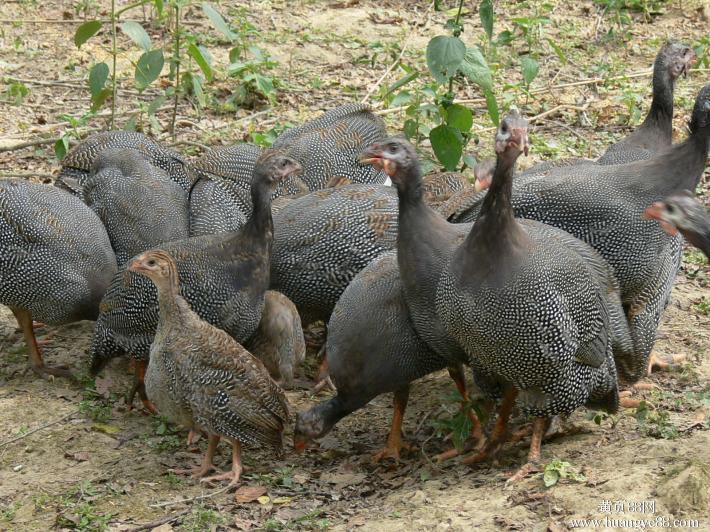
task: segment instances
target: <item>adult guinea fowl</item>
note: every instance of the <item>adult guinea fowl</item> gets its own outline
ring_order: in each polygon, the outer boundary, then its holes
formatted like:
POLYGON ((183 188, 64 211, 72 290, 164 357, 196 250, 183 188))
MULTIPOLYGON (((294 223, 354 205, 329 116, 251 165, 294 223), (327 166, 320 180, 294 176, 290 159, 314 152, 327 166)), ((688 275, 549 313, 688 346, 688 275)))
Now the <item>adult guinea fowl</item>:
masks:
POLYGON ((112 148, 104 150, 95 158, 91 174, 84 183, 83 194, 85 202, 100 218, 107 230, 119 264, 123 266, 132 257, 161 243, 187 238, 189 230, 187 195, 181 187, 169 178, 166 172, 147 161, 138 150, 127 148, 112 148))
MULTIPOLYGON (((301 451, 311 442, 326 435, 342 418, 361 408, 374 398, 384 393, 394 392, 394 411, 391 430, 385 447, 374 456, 376 460, 388 457, 398 459, 402 450, 410 447, 402 440, 402 424, 411 382, 423 376, 446 367, 448 362, 430 349, 419 337, 413 327, 403 292, 395 251, 389 251, 376 258, 354 277, 336 304, 329 322, 326 349, 329 371, 337 391, 336 396, 298 415, 294 435, 294 446, 301 451)), ((459 368, 451 368, 450 373, 461 393, 465 395, 465 381, 459 368)))
MULTIPOLYGON (((514 218, 511 202, 513 171, 517 159, 527 148, 527 122, 514 110, 501 121, 495 144, 497 161, 492 183, 478 219, 441 274, 436 297, 436 310, 447 331, 465 348, 475 373, 483 373, 503 397, 496 426, 485 449, 469 461, 476 462, 498 451, 505 440, 506 420, 516 399, 524 413, 535 417, 528 461, 511 479, 520 479, 539 462, 542 436, 552 416, 571 412, 586 403, 615 412, 619 401, 613 352, 618 325, 623 323, 618 293, 613 290, 613 276, 603 260, 586 244, 557 229, 531 221, 519 222, 514 218)), ((401 144, 396 150, 393 145, 383 152, 384 164, 395 167, 395 182, 416 181, 418 167, 409 147, 401 144)))
POLYGON ((94 134, 77 146, 68 152, 62 162, 62 167, 54 185, 65 190, 83 199, 83 187, 86 180, 90 175, 95 158, 104 150, 114 148, 129 148, 137 150, 153 165, 167 172, 168 176, 187 192, 193 184, 195 179, 194 172, 187 161, 180 154, 163 146, 157 142, 140 133, 125 131, 108 131, 94 134))
POLYGON ((286 131, 275 140, 273 147, 281 150, 301 163, 304 169, 301 179, 311 191, 317 190, 340 184, 353 183, 384 183, 387 177, 381 172, 369 166, 361 165, 358 160, 359 153, 369 145, 384 139, 387 135, 383 121, 372 113, 368 105, 360 104, 347 104, 328 111, 316 119, 286 131))
MULTIPOLYGON (((687 139, 660 152, 656 157, 623 165, 586 165, 564 168, 556 168, 537 174, 518 175, 514 180, 511 201, 515 216, 537 220, 561 228, 594 247, 611 265, 620 284, 622 300, 634 343, 635 356, 631 364, 619 366, 621 376, 630 383, 638 381, 655 361, 651 356, 658 325, 668 300, 680 261, 682 239, 666 234, 655 222, 643 219, 643 212, 647 206, 671 194, 684 190, 694 190, 704 170, 710 142, 710 85, 705 85, 697 96, 690 124, 690 134, 687 139)), ((476 221, 485 200, 477 198, 449 218, 455 222, 476 221)))
POLYGON ((241 445, 266 445, 281 451, 284 424, 289 421, 288 404, 283 391, 270 377, 263 364, 225 332, 201 319, 180 294, 178 269, 172 257, 164 251, 154 250, 140 255, 131 261, 129 270, 149 278, 156 287, 159 306, 159 319, 154 340, 150 349, 150 362, 145 379, 148 396, 169 419, 191 430, 205 431, 208 435, 208 447, 201 466, 193 470, 194 478, 204 477, 213 467, 212 461, 220 438, 227 438, 232 445, 232 471, 202 479, 206 481, 231 479, 230 485, 238 483, 242 472, 241 445))
POLYGON ((55 325, 97 318, 99 303, 117 268, 116 260, 106 231, 97 215, 77 198, 57 188, 24 181, 0 180, 0 303, 10 307, 25 337, 33 370, 41 375, 72 376, 67 369, 46 366, 34 335, 32 319, 55 325))
MULTIPOLYGON (((251 214, 252 208, 250 189, 255 165, 262 151, 260 147, 250 144, 240 144, 232 146, 212 149, 195 162, 194 166, 199 178, 190 192, 190 236, 236 231, 243 225, 251 214)), ((272 199, 285 195, 301 194, 309 190, 298 175, 292 175, 279 183, 272 193, 272 199)))
MULTIPOLYGON (((273 149, 262 154, 255 168, 252 189, 253 212, 249 220, 239 231, 191 238, 165 244, 161 247, 175 259, 181 280, 181 293, 197 314, 210 323, 223 329, 238 341, 243 342, 251 336, 258 327, 264 303, 264 294, 269 285, 269 268, 273 235, 273 222, 270 209, 271 192, 279 181, 300 170, 300 164, 273 149)), ((113 280, 101 304, 101 313, 97 321, 91 349, 91 372, 97 374, 111 358, 129 353, 140 361, 136 366, 136 387, 145 405, 149 408, 142 385, 142 375, 158 321, 158 303, 156 290, 147 279, 129 272, 120 272, 113 280)))
POLYGON ((645 210, 645 216, 650 219, 658 220, 662 228, 671 236, 680 231, 687 241, 704 253, 710 259, 710 216, 703 205, 688 191, 670 195, 662 201, 656 202, 645 210))

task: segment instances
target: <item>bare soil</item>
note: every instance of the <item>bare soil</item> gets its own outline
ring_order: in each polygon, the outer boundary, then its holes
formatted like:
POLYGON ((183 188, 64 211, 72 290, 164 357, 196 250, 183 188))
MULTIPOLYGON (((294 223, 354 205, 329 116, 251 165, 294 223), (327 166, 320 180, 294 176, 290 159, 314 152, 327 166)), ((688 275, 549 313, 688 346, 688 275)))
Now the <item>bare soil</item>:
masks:
MULTIPOLYGON (((543 445, 543 463, 562 459, 585 478, 567 478, 546 489, 541 473, 508 487, 505 477, 525 460, 526 440, 507 447, 500 463, 466 467, 454 460, 440 465, 432 458, 450 445, 437 434, 435 420, 450 417, 456 406, 447 399, 453 389, 446 374, 430 375, 414 385, 405 422, 406 438, 419 449, 398 462, 373 463, 370 455, 384 443, 392 412, 390 396, 383 396, 344 420, 321 443, 321 447, 298 457, 289 448, 281 459, 260 450, 247 450, 245 480, 236 495, 218 486, 206 486, 169 472, 198 462, 205 441, 188 450, 185 435, 155 417, 128 410, 122 397, 130 382, 125 362, 117 361, 96 381, 94 393, 84 385, 38 379, 28 368, 26 347, 9 310, 0 306, 0 462, 0 530, 132 530, 137 528, 167 530, 257 529, 408 530, 564 530, 577 518, 699 519, 698 529, 710 529, 709 423, 710 266, 697 255, 688 253, 658 335, 657 352, 687 355, 687 364, 648 378, 658 389, 639 392, 652 405, 646 421, 633 409, 595 423, 583 408, 564 422, 563 433, 543 445), (654 512, 619 512, 618 502, 654 501, 654 512), (604 501, 618 504, 611 513, 605 513, 604 501)), ((428 3, 385 1, 293 2, 275 1, 222 3, 223 13, 247 6, 249 21, 261 31, 260 43, 280 62, 273 73, 285 83, 275 103, 227 114, 196 110, 185 102, 180 105, 176 148, 196 155, 200 145, 230 144, 279 124, 301 121, 337 104, 360 100, 394 59, 385 53, 371 63, 371 42, 402 45, 413 30, 404 59, 421 65, 427 39, 441 32, 446 15, 428 10, 428 3)), ((561 45, 569 61, 563 65, 552 52, 541 57, 541 73, 532 88, 548 89, 526 100, 514 88, 505 91, 530 117, 563 104, 585 109, 561 108, 536 123, 533 138, 539 147, 526 165, 546 154, 593 156, 628 129, 628 110, 621 95, 637 95, 643 113, 648 107, 651 78, 643 76, 592 85, 556 86, 581 79, 647 70, 659 45, 668 35, 697 44, 710 33, 702 2, 668 2, 647 22, 636 16, 627 42, 602 40, 610 21, 593 2, 555 5, 543 34, 561 45)), ((0 151, 24 142, 55 139, 69 127, 60 115, 80 116, 89 106, 84 75, 94 58, 105 58, 105 43, 73 47, 74 2, 3 2, 0 38, 0 93, 4 94, 13 78, 23 79, 31 92, 20 106, 0 100, 0 151)), ((52 338, 44 353, 50 364, 67 363, 79 374, 85 373, 92 323, 38 329, 39 339, 52 338)), ((0 152, 0 173, 50 182, 58 168, 50 143, 0 152)), ((695 94, 708 80, 706 67, 678 83, 676 133, 682 139, 695 94)), ((510 17, 531 16, 539 6, 534 2, 496 3, 496 31, 513 28, 510 17)), ((315 397, 305 388, 287 393, 294 413, 328 398, 329 391, 315 397)), ((127 121, 137 102, 155 95, 126 93, 119 103, 119 126, 127 121)), ((475 43, 483 33, 476 12, 466 19, 465 41, 475 43)), ((198 6, 185 15, 195 31, 211 32, 198 6)), ((156 115, 163 129, 151 132, 168 143, 169 110, 156 115)), ((385 115, 392 131, 399 130, 404 119, 400 112, 385 115)), ((118 69, 130 76, 132 54, 122 55, 118 69)), ((211 44, 216 61, 226 58, 227 44, 211 44)), ((486 155, 490 143, 484 131, 475 155, 486 155)), ((480 108, 475 106, 477 128, 489 127, 480 108)), ((472 86, 458 95, 464 99, 480 96, 472 86)), ((501 53, 526 49, 521 39, 501 53)), ((90 127, 106 128, 105 117, 90 123, 90 127)), ((108 1, 94 3, 105 18, 108 1)), ((229 465, 229 451, 222 447, 222 466, 229 465)), ((304 374, 313 377, 313 352, 304 374)), ((229 91, 231 81, 222 78, 217 85, 229 91)), ((154 40, 161 33, 149 24, 154 40)))

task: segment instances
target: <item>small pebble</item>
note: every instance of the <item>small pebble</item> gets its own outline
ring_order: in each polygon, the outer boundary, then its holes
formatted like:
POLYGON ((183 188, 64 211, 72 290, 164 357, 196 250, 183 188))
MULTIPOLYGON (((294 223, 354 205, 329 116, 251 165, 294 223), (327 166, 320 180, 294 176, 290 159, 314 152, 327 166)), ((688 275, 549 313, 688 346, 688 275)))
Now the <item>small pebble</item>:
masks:
POLYGON ((18 465, 13 468, 14 473, 15 472, 18 472, 23 469, 24 466, 22 465, 18 465))

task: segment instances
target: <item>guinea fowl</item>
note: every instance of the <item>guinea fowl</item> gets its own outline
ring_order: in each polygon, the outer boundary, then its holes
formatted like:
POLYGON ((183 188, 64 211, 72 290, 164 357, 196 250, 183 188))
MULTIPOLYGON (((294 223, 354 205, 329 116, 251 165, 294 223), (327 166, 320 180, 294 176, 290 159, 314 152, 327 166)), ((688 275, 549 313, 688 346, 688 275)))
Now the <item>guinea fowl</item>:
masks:
POLYGON ((193 184, 195 179, 194 172, 187 161, 178 153, 165 147, 153 140, 140 133, 125 131, 109 131, 96 133, 68 152, 62 161, 62 167, 54 185, 65 190, 83 199, 83 186, 90 175, 95 158, 104 150, 114 148, 130 148, 139 151, 147 161, 166 172, 168 176, 187 192, 193 184))
POLYGON ((683 44, 670 41, 661 48, 654 61, 653 80, 653 97, 650 109, 643 123, 632 133, 609 148, 596 162, 603 165, 623 164, 639 160, 648 159, 656 155, 657 151, 672 145, 672 126, 674 107, 674 88, 676 79, 682 74, 686 76, 696 57, 692 48, 683 44))
POLYGON ((305 360, 306 346, 300 317, 295 306, 285 295, 272 290, 265 292, 264 307, 259 325, 255 333, 247 342, 245 346, 254 356, 261 360, 274 380, 280 385, 287 389, 293 388, 294 380, 294 370, 305 360))
POLYGON ((650 219, 658 220, 661 226, 669 235, 674 236, 679 230, 688 242, 703 252, 710 259, 710 216, 703 205, 688 191, 670 195, 662 201, 656 202, 645 210, 645 216, 650 219))
MULTIPOLYGON (((271 193, 279 181, 300 170, 300 164, 274 150, 265 152, 259 159, 255 168, 252 189, 253 212, 249 220, 239 231, 191 238, 165 244, 161 248, 174 257, 181 280, 181 293, 197 314, 210 323, 223 329, 238 341, 243 342, 253 335, 259 325, 264 303, 264 294, 269 286, 269 268, 273 235, 273 222, 270 209, 271 193)), ((111 358, 129 353, 140 361, 136 366, 136 385, 134 391, 138 391, 145 405, 149 408, 142 385, 142 376, 158 320, 158 304, 156 290, 146 278, 127 272, 120 272, 113 280, 101 304, 101 313, 97 321, 91 349, 91 374, 97 374, 111 358)))
POLYGON ((167 176, 166 172, 148 162, 138 150, 126 148, 112 148, 103 151, 95 158, 91 174, 84 183, 83 191, 84 201, 100 218, 107 230, 119 264, 123 265, 132 257, 161 243, 187 238, 189 226, 187 196, 184 190, 167 176))
POLYGON ((384 139, 387 135, 383 121, 372 113, 368 105, 361 104, 346 104, 326 112, 318 118, 286 131, 275 140, 273 147, 281 150, 301 163, 304 169, 301 179, 311 191, 348 183, 383 183, 387 180, 384 174, 371 167, 359 164, 358 155, 366 146, 384 139))
POLYGON ((440 172, 425 176, 422 183, 424 200, 429 206, 438 211, 456 194, 470 187, 468 180, 463 174, 456 172, 440 172))
POLYGON ((33 330, 33 318, 48 324, 58 325, 81 320, 94 319, 98 316, 99 303, 117 268, 116 260, 106 231, 97 215, 77 198, 54 187, 17 180, 0 180, 0 303, 10 307, 25 337, 33 370, 41 375, 71 376, 67 368, 46 367, 33 330))
MULTIPOLYGON (((671 194, 684 190, 694 190, 704 170, 710 144, 710 85, 705 85, 697 96, 690 124, 690 137, 660 152, 656 157, 623 165, 587 165, 565 168, 557 168, 538 174, 518 175, 513 182, 512 205, 515 216, 537 220, 561 228, 594 247, 611 265, 620 284, 622 299, 634 343, 635 356, 632 364, 619 366, 621 376, 631 384, 640 379, 655 362, 651 355, 659 322, 668 300, 680 262, 681 239, 666 234, 655 222, 643 219, 643 212, 647 206, 671 194)), ((462 207, 451 219, 458 222, 476 221, 484 201, 477 199, 462 207)))
POLYGON ((206 481, 231 479, 230 485, 238 483, 242 472, 241 445, 266 445, 281 451, 284 424, 289 420, 288 404, 284 392, 270 377, 264 365, 224 331, 202 320, 180 294, 178 269, 172 257, 164 251, 153 249, 131 260, 129 270, 149 278, 156 287, 159 306, 159 320, 150 350, 150 361, 145 380, 148 396, 169 419, 191 430, 205 431, 208 435, 208 447, 201 466, 192 471, 195 478, 204 477, 213 467, 212 461, 220 438, 227 438, 232 445, 232 471, 202 479, 206 481))
MULTIPOLYGON (((515 220, 511 203, 513 172, 517 157, 527 149, 527 123, 515 110, 502 120, 496 136, 497 161, 492 183, 478 219, 441 274, 436 295, 436 311, 447 331, 465 348, 475 375, 484 374, 488 385, 483 390, 503 398, 497 422, 486 448, 468 461, 477 462, 498 451, 505 440, 507 419, 516 399, 524 413, 535 417, 528 462, 511 480, 519 479, 539 464, 542 436, 551 417, 570 412, 587 403, 614 412, 619 402, 613 349, 617 329, 623 321, 618 294, 613 288, 613 276, 603 260, 586 244, 557 229, 531 221, 521 222, 515 220)), ((417 181, 418 165, 406 145, 396 150, 388 149, 383 154, 385 164, 395 168, 395 182, 417 181)))
POLYGON ((416 379, 447 366, 447 362, 428 347, 415 332, 403 293, 395 251, 382 254, 360 271, 346 288, 336 305, 329 322, 326 348, 329 371, 337 390, 336 396, 298 415, 294 435, 294 444, 297 450, 303 450, 310 442, 327 434, 337 422, 383 393, 394 392, 394 412, 391 430, 385 448, 374 456, 376 460, 386 457, 398 459, 401 451, 409 447, 402 439, 401 427, 409 392, 409 384, 416 379))

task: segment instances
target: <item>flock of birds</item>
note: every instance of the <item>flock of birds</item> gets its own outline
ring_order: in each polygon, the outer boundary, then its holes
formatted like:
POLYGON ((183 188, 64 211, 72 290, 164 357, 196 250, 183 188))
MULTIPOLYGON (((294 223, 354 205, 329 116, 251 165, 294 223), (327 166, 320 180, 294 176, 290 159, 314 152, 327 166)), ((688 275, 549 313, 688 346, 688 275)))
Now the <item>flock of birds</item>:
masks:
POLYGON ((467 464, 489 459, 499 453, 508 435, 507 422, 515 405, 533 419, 529 461, 513 478, 521 478, 539 462, 541 441, 553 417, 586 406, 614 411, 623 403, 619 392, 648 374, 657 329, 679 267, 683 238, 710 254, 710 220, 693 193, 704 171, 710 143, 710 84, 697 94, 686 140, 672 146, 673 90, 677 78, 689 70, 695 56, 689 47, 669 41, 654 61, 653 102, 643 125, 595 161, 580 159, 545 162, 516 175, 516 159, 528 150, 528 122, 515 110, 505 115, 495 135, 495 159, 477 166, 475 186, 455 172, 422 176, 416 150, 402 138, 388 137, 382 122, 364 105, 347 104, 282 134, 268 151, 246 144, 214 149, 193 163, 139 133, 105 132, 91 137, 68 153, 54 187, 20 180, 0 180, 0 302, 12 310, 25 337, 33 370, 43 376, 72 376, 68 368, 45 366, 32 320, 56 325, 81 320, 95 320, 90 372, 96 376, 112 358, 127 355, 134 360, 135 381, 130 398, 137 392, 146 407, 208 438, 208 449, 194 477, 240 481, 242 444, 280 448, 290 409, 284 393, 305 355, 303 327, 321 319, 328 327, 321 374, 330 376, 338 394, 297 416, 293 442, 298 451, 328 432, 340 420, 382 393, 394 392, 394 416, 386 447, 376 457, 397 457, 406 446, 401 429, 411 381, 446 367, 469 408, 463 366, 468 366, 491 414, 497 407, 497 420, 489 430, 471 410, 473 452, 463 459, 467 464), (233 451, 232 469, 207 478, 220 437, 230 441, 233 451))

